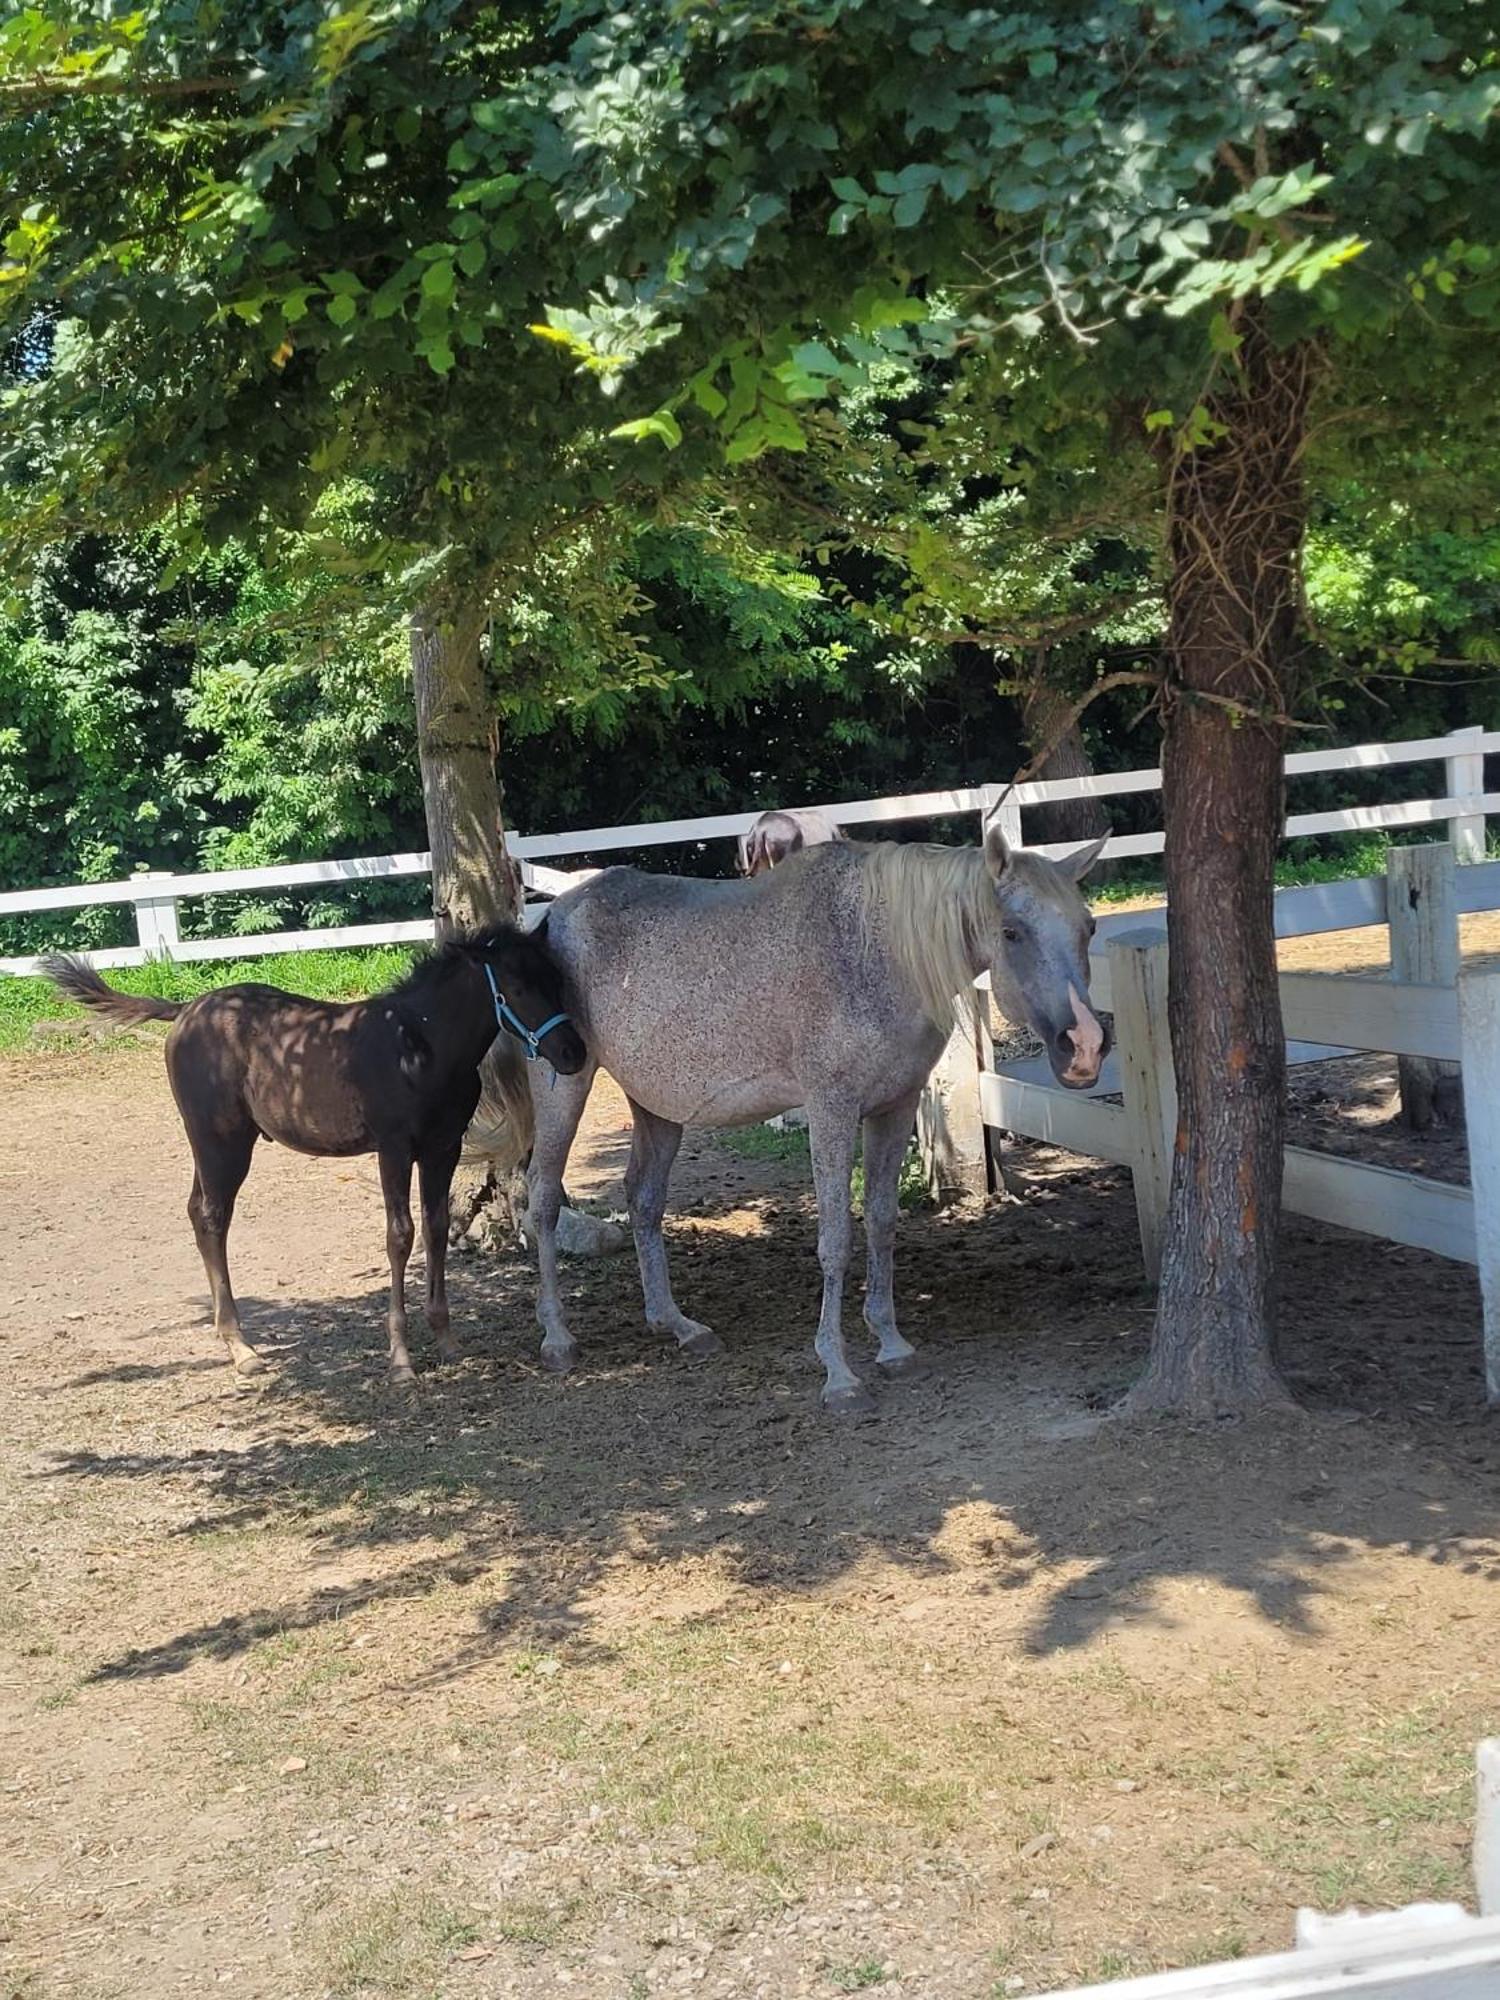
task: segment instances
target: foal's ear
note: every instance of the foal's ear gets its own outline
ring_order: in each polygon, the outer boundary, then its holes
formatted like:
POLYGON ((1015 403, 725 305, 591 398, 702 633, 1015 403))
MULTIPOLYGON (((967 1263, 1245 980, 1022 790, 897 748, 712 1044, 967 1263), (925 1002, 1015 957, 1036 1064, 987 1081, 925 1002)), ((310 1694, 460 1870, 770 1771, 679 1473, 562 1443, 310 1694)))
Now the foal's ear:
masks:
POLYGON ((1010 866, 1012 850, 997 817, 986 827, 983 838, 983 849, 986 865, 992 878, 997 885, 1002 881, 1010 866))
POLYGON ((1083 881, 1099 859, 1111 835, 1107 833, 1095 841, 1083 847, 1070 856, 1062 859, 1058 864, 1064 874, 1068 876, 1077 884, 1083 881))

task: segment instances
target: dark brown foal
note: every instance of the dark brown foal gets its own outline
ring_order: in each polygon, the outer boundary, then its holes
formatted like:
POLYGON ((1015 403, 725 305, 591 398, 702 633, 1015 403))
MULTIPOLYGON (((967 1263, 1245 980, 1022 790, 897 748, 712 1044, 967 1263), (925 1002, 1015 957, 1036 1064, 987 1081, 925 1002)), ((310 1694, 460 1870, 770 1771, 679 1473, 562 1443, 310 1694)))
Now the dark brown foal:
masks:
POLYGON ((120 1023, 170 1019, 165 1055, 171 1086, 192 1150, 195 1170, 188 1210, 210 1285, 215 1325, 241 1378, 260 1372, 264 1363, 244 1338, 228 1272, 226 1237, 258 1137, 319 1157, 377 1152, 386 1207, 391 1284, 388 1318, 391 1380, 412 1382, 403 1282, 414 1234, 410 1205, 411 1168, 417 1167, 427 1270, 427 1318, 443 1360, 456 1359, 445 1282, 450 1187, 465 1132, 480 1097, 479 1063, 502 1029, 565 1075, 577 1072, 588 1058, 563 1006, 561 974, 546 945, 544 925, 530 935, 505 924, 452 941, 424 959, 392 990, 357 1004, 325 1004, 254 983, 218 988, 187 1004, 127 995, 110 987, 80 958, 56 954, 43 962, 46 973, 65 996, 120 1023))

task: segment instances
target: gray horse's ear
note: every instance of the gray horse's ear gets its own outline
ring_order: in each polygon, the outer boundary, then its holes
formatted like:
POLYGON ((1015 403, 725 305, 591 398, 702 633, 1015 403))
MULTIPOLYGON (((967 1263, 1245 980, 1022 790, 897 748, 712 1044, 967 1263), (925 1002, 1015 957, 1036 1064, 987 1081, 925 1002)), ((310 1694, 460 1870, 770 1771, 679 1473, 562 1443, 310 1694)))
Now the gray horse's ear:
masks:
POLYGON ((1012 851, 998 817, 984 830, 983 849, 986 865, 993 879, 998 886, 1010 866, 1012 851))
POLYGON ((1080 849, 1072 855, 1063 859, 1058 865, 1076 883, 1082 883, 1099 859, 1111 835, 1107 834, 1080 849))

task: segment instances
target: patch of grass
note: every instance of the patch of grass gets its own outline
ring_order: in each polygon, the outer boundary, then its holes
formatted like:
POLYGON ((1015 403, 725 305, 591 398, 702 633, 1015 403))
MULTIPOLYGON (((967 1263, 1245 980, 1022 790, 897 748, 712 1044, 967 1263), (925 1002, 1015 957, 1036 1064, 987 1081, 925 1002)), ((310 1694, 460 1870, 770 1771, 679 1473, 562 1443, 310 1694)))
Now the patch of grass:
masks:
MULTIPOLYGON (((113 969, 103 974, 109 984, 124 992, 185 1001, 218 986, 247 982, 270 984, 314 999, 343 1000, 362 998, 394 982, 408 970, 414 954, 405 947, 382 947, 361 951, 313 951, 228 961, 192 962, 156 961, 142 966, 113 969)), ((42 978, 0 975, 0 1051, 38 1045, 32 1041, 32 1026, 43 1020, 84 1020, 85 1012, 59 996, 42 978)))
MULTIPOLYGON (((741 1159, 786 1163, 811 1161, 810 1137, 806 1128, 776 1129, 765 1124, 723 1130, 716 1135, 720 1146, 741 1159)), ((898 1198, 901 1209, 910 1210, 926 1205, 930 1195, 917 1148, 913 1142, 904 1158, 898 1184, 898 1198)), ((852 1204, 856 1212, 862 1212, 864 1191, 864 1162, 856 1158, 851 1185, 852 1204)))
POLYGON ((828 1965, 824 1967, 824 1976, 835 1992, 852 1993, 883 1985, 891 1975, 883 1961, 875 1958, 867 1958, 845 1965, 828 1965))
POLYGON ((554 1900, 516 1896, 505 1901, 493 1926, 496 1935, 529 1955, 536 1956, 554 1948, 565 1938, 575 1922, 581 1905, 581 1898, 565 1896, 554 1900))
POLYGON ((328 1993, 338 2000, 355 2000, 355 1996, 370 1996, 370 2000, 398 2000, 398 1996, 435 1996, 443 1970, 455 1953, 476 1942, 482 1930, 473 1913, 464 1911, 435 1894, 412 1888, 397 1888, 352 1907, 342 1906, 326 1926, 319 1958, 328 1993))
POLYGON ((811 1160, 810 1138, 806 1127, 778 1129, 765 1124, 725 1129, 716 1135, 719 1145, 740 1159, 786 1162, 811 1160))

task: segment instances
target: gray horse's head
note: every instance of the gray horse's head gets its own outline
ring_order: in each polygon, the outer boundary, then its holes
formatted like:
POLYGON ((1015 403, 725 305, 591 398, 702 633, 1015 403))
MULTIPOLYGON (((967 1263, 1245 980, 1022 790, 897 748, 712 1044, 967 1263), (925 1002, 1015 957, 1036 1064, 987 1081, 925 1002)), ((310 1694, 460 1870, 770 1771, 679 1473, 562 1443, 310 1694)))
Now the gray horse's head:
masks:
POLYGON ((1089 943, 1096 927, 1079 885, 1100 855, 1108 836, 1059 861, 1010 846, 999 826, 993 823, 984 834, 984 859, 999 919, 990 934, 992 987, 999 1012, 1011 1020, 1024 1019, 1044 1045, 1054 1075, 1066 1088, 1087 1089, 1096 1083, 1110 1040, 1107 1026, 1094 1012, 1089 1001, 1089 943))

